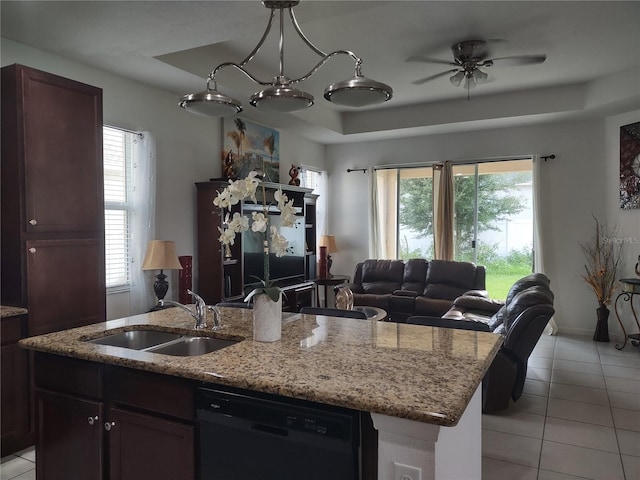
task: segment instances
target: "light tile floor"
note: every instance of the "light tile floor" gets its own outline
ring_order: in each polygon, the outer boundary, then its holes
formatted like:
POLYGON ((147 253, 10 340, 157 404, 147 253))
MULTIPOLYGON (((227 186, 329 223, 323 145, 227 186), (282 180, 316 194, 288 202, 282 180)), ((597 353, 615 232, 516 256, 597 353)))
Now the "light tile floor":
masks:
MULTIPOLYGON (((494 415, 483 415, 483 480, 640 480, 640 350, 630 345, 620 352, 614 348, 615 342, 597 343, 586 337, 558 335, 542 337, 531 356, 523 396, 506 410, 494 415)), ((0 480, 35 480, 35 454, 32 448, 1 459, 0 480)))
POLYGON ((629 344, 621 352, 615 349, 615 341, 608 343, 593 342, 589 337, 560 335, 542 337, 531 355, 523 395, 517 402, 512 402, 508 409, 493 415, 483 415, 483 480, 640 480, 640 349, 629 344))
POLYGON ((35 452, 34 447, 32 447, 5 457, 1 459, 0 468, 0 480, 36 480, 35 467, 35 452))

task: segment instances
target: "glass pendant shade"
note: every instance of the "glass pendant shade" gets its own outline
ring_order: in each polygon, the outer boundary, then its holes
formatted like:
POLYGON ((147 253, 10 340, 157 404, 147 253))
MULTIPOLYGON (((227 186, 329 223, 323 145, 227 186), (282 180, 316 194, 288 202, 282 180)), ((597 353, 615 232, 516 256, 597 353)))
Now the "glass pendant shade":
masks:
POLYGON ((450 81, 455 87, 460 86, 460 85, 465 77, 465 72, 461 70, 451 77, 450 76, 450 81))
POLYGON ((241 112, 243 109, 240 102, 215 90, 205 90, 197 93, 184 95, 179 102, 179 106, 190 112, 204 116, 221 117, 231 116, 241 112))
POLYGON ((353 107, 362 107, 382 103, 390 99, 393 94, 391 87, 383 83, 361 76, 356 76, 350 79, 335 83, 326 88, 324 94, 324 98, 338 105, 353 107))
POLYGON ((475 83, 480 84, 486 82, 488 78, 488 74, 484 72, 479 69, 475 69, 473 73, 473 77, 475 81, 475 83))
POLYGON ((314 97, 310 94, 287 85, 277 85, 267 88, 252 95, 250 99, 250 104, 258 109, 269 112, 276 112, 283 113, 299 111, 308 108, 314 104, 314 97))

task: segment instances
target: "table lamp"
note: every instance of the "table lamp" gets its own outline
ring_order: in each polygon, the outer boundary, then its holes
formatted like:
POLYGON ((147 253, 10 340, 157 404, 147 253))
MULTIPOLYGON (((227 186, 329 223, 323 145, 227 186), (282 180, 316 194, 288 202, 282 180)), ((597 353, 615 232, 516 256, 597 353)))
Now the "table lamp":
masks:
POLYGON ((334 235, 321 235, 320 240, 320 247, 327 247, 327 274, 330 279, 334 276, 330 272, 330 270, 332 263, 331 253, 335 253, 339 251, 338 250, 336 244, 334 235))
POLYGON ((171 241, 157 240, 152 240, 148 242, 146 253, 141 270, 160 270, 160 272, 156 277, 154 284, 154 290, 155 294, 158 299, 158 303, 153 309, 159 309, 163 308, 161 302, 167 293, 169 284, 166 280, 167 276, 163 272, 164 269, 170 270, 177 269, 181 271, 182 267, 176 254, 175 242, 171 241))

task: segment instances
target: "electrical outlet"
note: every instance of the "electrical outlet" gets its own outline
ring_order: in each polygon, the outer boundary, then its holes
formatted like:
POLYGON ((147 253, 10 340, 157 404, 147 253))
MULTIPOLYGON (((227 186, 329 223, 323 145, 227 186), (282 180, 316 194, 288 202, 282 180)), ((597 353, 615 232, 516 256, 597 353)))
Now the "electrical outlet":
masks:
POLYGON ((402 464, 400 463, 394 462, 394 480, 421 480, 421 470, 420 468, 402 464))

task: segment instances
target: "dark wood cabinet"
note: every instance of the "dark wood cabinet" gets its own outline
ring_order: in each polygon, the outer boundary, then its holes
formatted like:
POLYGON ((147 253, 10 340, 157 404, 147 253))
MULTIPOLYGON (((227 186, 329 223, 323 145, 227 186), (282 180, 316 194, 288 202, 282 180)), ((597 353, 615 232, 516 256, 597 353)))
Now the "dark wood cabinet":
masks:
MULTIPOLYGON (((243 272, 241 238, 237 237, 234 245, 229 247, 229 251, 224 251, 218 239, 220 235, 219 227, 223 227, 224 219, 221 215, 220 209, 213 204, 218 192, 228 186, 228 182, 222 181, 196 182, 197 194, 197 262, 198 294, 209 304, 214 304, 226 300, 235 300, 243 298, 243 272)), ((240 212, 240 207, 236 206, 235 211, 240 212)))
POLYGON ((25 448, 33 444, 33 428, 32 405, 33 401, 30 388, 31 380, 29 352, 21 348, 17 342, 26 336, 27 326, 27 315, 18 315, 2 319, 0 337, 2 344, 0 348, 0 389, 1 403, 0 408, 1 418, 0 422, 1 434, 0 444, 2 457, 25 448))
POLYGON ((36 407, 38 419, 38 426, 36 446, 36 477, 49 480, 90 479, 100 480, 104 478, 103 471, 103 406, 101 402, 43 390, 36 389, 36 407))
POLYGON ((109 480, 137 480, 145 478, 157 480, 193 479, 195 475, 194 468, 194 442, 195 428, 191 425, 117 408, 111 408, 108 413, 108 420, 113 425, 108 433, 110 473, 109 480))
POLYGON ((102 89, 20 65, 2 67, 1 142, 1 228, 2 240, 0 256, 1 292, 3 304, 21 306, 29 310, 29 336, 105 320, 106 312, 102 138, 102 89))
MULTIPOLYGON (((214 180, 207 182, 196 182, 197 197, 197 291, 209 305, 224 301, 240 301, 249 292, 244 290, 250 283, 255 283, 256 279, 245 273, 248 262, 256 262, 255 253, 253 258, 249 260, 243 241, 242 235, 237 235, 233 245, 225 252, 219 241, 220 233, 219 228, 224 228, 224 219, 221 215, 220 209, 213 204, 216 195, 230 184, 225 180, 214 180)), ((283 309, 290 311, 298 311, 300 305, 309 305, 314 296, 309 290, 308 280, 315 279, 316 219, 316 195, 311 194, 309 189, 269 183, 265 183, 266 203, 270 205, 275 204, 274 194, 280 187, 293 202, 303 220, 304 235, 300 243, 304 242, 304 266, 300 260, 300 272, 282 282, 277 282, 287 293, 287 299, 283 300, 283 309)), ((236 212, 247 214, 256 211, 256 206, 251 200, 234 205, 231 215, 236 212)), ((259 204, 263 204, 262 189, 258 188, 256 195, 259 204)), ((261 262, 263 257, 258 253, 261 262)))
POLYGON ((195 479, 195 430, 194 384, 190 381, 172 377, 52 355, 36 353, 34 360, 38 423, 36 447, 36 466, 38 478, 49 480, 77 478, 119 480, 136 480, 142 478, 152 478, 156 480, 195 479))

